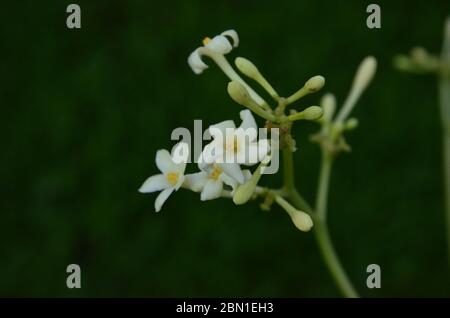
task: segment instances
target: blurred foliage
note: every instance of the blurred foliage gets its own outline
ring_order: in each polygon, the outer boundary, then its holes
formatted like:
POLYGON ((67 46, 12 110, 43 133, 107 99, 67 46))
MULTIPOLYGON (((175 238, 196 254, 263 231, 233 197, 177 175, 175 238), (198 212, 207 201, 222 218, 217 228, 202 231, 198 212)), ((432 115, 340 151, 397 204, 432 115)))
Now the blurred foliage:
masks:
MULTIPOLYGON (((355 69, 364 56, 371 54, 379 59, 379 72, 353 114, 360 119, 360 127, 347 138, 354 152, 340 156, 333 173, 330 200, 330 226, 335 245, 351 278, 364 297, 450 296, 449 279, 446 255, 438 110, 435 78, 406 75, 392 69, 392 56, 419 44, 436 53, 440 50, 443 22, 450 9, 449 1, 378 1, 382 10, 382 29, 372 31, 365 26, 367 1, 328 2, 314 1, 75 1, 82 7, 82 30, 68 30, 65 25, 67 1, 10 1, 2 3, 0 37, 2 43, 0 81, 1 194, 0 213, 0 296, 118 297, 221 296, 332 297, 339 295, 321 259, 312 234, 297 231, 286 214, 277 208, 265 213, 254 203, 236 207, 228 199, 201 203, 197 194, 181 191, 172 196, 158 215, 153 212, 154 195, 142 195, 136 191, 146 177, 157 172, 154 161, 156 149, 171 148, 170 133, 176 127, 193 127, 193 119, 203 119, 205 126, 227 119, 238 120, 239 107, 226 95, 226 78, 214 64, 201 76, 194 75, 186 63, 187 55, 200 44, 202 38, 234 27, 239 33, 242 45, 228 57, 244 56, 252 60, 281 93, 287 95, 301 86, 307 78, 320 73, 328 80, 322 92, 306 98, 299 108, 317 103, 323 92, 332 91, 341 103, 348 92, 355 69), (382 289, 369 291, 365 286, 367 264, 376 263, 382 266, 382 289), (67 290, 65 267, 72 262, 82 267, 82 289, 67 290)), ((299 147, 296 157, 297 179, 301 190, 310 201, 314 199, 319 153, 307 136, 318 129, 311 123, 301 123, 295 130, 299 147)), ((279 176, 263 180, 273 184, 280 182, 279 176)))

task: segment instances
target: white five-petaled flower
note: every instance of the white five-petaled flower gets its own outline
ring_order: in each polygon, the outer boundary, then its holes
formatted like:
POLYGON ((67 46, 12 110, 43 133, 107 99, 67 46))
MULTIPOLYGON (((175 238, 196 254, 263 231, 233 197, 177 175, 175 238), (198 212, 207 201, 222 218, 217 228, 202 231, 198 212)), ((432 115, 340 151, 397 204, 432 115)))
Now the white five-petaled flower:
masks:
POLYGON ((258 134, 256 122, 252 114, 249 110, 244 110, 239 113, 242 120, 241 124, 237 129, 233 120, 227 120, 209 127, 209 131, 214 139, 210 144, 206 145, 199 160, 201 162, 203 161, 209 164, 215 163, 219 167, 228 175, 235 179, 240 184, 244 183, 245 179, 239 164, 250 165, 254 165, 266 157, 270 150, 269 140, 265 139, 257 140, 258 134))
POLYGON ((203 40, 203 45, 190 54, 188 58, 188 63, 194 72, 195 74, 199 74, 209 67, 203 62, 202 57, 204 55, 208 56, 214 59, 219 56, 227 54, 234 48, 232 47, 237 47, 239 43, 239 39, 236 30, 228 30, 216 36, 211 39, 207 37, 203 40), (231 38, 233 43, 232 44, 227 37, 231 38))
POLYGON ((212 163, 214 164, 199 163, 199 167, 201 171, 196 173, 186 175, 185 182, 185 186, 196 192, 201 192, 201 200, 203 201, 215 199, 221 197, 223 189, 224 183, 232 188, 233 192, 239 183, 234 179, 227 175, 219 165, 212 163))
POLYGON ((159 212, 164 203, 173 191, 177 191, 181 186, 185 179, 184 173, 187 160, 187 153, 188 147, 186 143, 180 143, 173 148, 172 156, 166 149, 158 150, 156 154, 156 164, 162 174, 155 175, 148 178, 139 189, 139 192, 144 193, 149 193, 158 191, 162 191, 155 200, 155 211, 159 212), (180 156, 180 151, 183 154, 180 156))

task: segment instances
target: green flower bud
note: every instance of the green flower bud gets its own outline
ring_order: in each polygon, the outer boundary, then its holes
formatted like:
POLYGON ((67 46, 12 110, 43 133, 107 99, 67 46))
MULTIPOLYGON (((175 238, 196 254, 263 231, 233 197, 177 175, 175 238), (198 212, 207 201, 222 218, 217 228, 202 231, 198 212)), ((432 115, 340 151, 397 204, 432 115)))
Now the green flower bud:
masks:
POLYGON ((252 62, 247 59, 241 57, 237 57, 235 60, 235 64, 238 69, 244 74, 250 78, 254 79, 255 80, 261 76, 260 72, 257 68, 252 62))
POLYGON ((234 193, 233 198, 233 202, 237 205, 244 204, 249 201, 254 193, 258 183, 264 170, 272 158, 270 156, 266 156, 262 161, 254 173, 248 181, 241 185, 237 187, 234 193))
POLYGON ((227 90, 232 99, 239 104, 245 106, 256 114, 265 119, 271 121, 275 121, 276 117, 267 112, 263 109, 252 99, 247 90, 242 84, 236 81, 232 81, 228 83, 227 90))
POLYGON ((273 98, 277 100, 279 99, 279 95, 266 79, 263 76, 255 65, 250 61, 246 59, 238 56, 235 60, 235 64, 238 69, 244 74, 248 77, 254 80, 260 84, 273 98))
POLYGON ((295 226, 300 230, 304 232, 308 232, 313 226, 313 222, 311 218, 307 213, 300 211, 297 210, 291 214, 291 218, 295 226))
POLYGON ((322 76, 318 75, 311 78, 305 83, 304 87, 310 92, 315 92, 319 90, 324 86, 325 82, 325 78, 322 76))
POLYGON ((275 201, 288 213, 291 218, 292 221, 297 228, 302 231, 306 232, 310 230, 313 226, 313 222, 310 216, 306 213, 302 211, 296 209, 288 202, 285 199, 280 196, 276 196, 275 201))
POLYGON ((236 81, 230 81, 228 85, 227 90, 232 99, 236 102, 242 105, 246 106, 246 105, 255 103, 256 105, 256 102, 252 99, 251 98, 246 89, 243 85, 236 81))
POLYGON ((323 87, 325 83, 325 78, 322 76, 318 75, 309 79, 300 90, 290 96, 286 99, 286 103, 289 104, 307 95, 315 92, 319 90, 323 87))
POLYGON ((351 118, 347 120, 345 124, 345 130, 351 130, 355 129, 358 125, 359 123, 357 118, 351 118))
POLYGON ((322 117, 323 113, 323 111, 321 107, 317 106, 310 106, 301 112, 293 114, 288 116, 288 119, 292 121, 297 120, 316 120, 322 117))

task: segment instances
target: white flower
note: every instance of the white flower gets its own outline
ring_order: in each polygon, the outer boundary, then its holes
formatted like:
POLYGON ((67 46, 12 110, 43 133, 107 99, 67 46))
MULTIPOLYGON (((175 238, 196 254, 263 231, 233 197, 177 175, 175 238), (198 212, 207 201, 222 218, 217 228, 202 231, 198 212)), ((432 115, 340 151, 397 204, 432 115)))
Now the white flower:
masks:
POLYGON ((210 164, 215 163, 229 175, 240 183, 244 183, 244 176, 239 165, 241 164, 248 165, 254 165, 263 159, 268 153, 270 149, 268 140, 264 139, 257 141, 258 129, 254 118, 249 110, 244 110, 239 113, 242 120, 241 125, 237 128, 232 120, 225 121, 209 127, 209 133, 213 136, 214 140, 205 147, 199 160, 200 162, 204 161, 210 164))
POLYGON ((172 155, 166 150, 164 149, 157 151, 155 160, 157 166, 162 173, 157 175, 152 176, 147 179, 140 188, 138 192, 145 193, 149 193, 158 191, 162 191, 155 200, 155 211, 159 212, 164 202, 165 202, 172 192, 178 190, 185 180, 184 172, 186 166, 188 145, 185 143, 180 143, 175 146, 172 155), (184 154, 180 158, 180 151, 184 154))
POLYGON ((184 185, 190 189, 196 192, 201 192, 201 200, 203 201, 215 199, 221 197, 224 185, 224 183, 232 188, 233 192, 239 183, 236 180, 226 174, 220 166, 216 164, 199 163, 199 167, 202 171, 195 173, 186 175, 185 183, 184 185))
POLYGON ((208 66, 204 63, 202 59, 202 54, 213 58, 219 55, 224 55, 229 53, 233 48, 238 46, 239 42, 238 33, 234 30, 228 30, 216 36, 211 39, 207 37, 203 40, 203 45, 190 54, 188 58, 188 63, 196 75, 203 72, 208 66), (233 43, 232 44, 227 37, 231 38, 233 43))

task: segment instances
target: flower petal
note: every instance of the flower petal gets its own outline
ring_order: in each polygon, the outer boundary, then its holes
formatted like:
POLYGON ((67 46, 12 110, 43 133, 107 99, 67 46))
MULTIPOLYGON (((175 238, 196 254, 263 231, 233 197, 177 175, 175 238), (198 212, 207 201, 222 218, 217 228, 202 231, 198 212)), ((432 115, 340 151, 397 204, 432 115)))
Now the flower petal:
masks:
POLYGON ((227 132, 229 133, 231 129, 235 129, 236 128, 235 123, 231 120, 227 120, 210 126, 209 128, 209 132, 213 137, 218 139, 223 138, 220 140, 225 141, 226 136, 227 132))
POLYGON ((233 190, 234 191, 237 186, 238 185, 236 180, 232 178, 225 173, 222 172, 220 175, 219 179, 224 183, 232 188, 233 190))
POLYGON ((262 139, 258 141, 258 160, 261 161, 269 154, 270 150, 270 144, 268 139, 262 139))
POLYGON ((189 148, 188 144, 184 142, 180 142, 174 147, 171 155, 171 159, 176 165, 176 172, 177 172, 181 175, 185 174, 184 173, 189 156, 189 148))
POLYGON ((239 112, 239 116, 241 117, 242 121, 241 125, 238 127, 241 128, 244 130, 251 128, 257 132, 258 128, 258 127, 256 124, 255 118, 253 116, 251 111, 247 109, 243 110, 244 111, 239 112))
POLYGON ((178 177, 178 181, 177 182, 174 186, 174 189, 177 191, 183 184, 185 180, 185 178, 184 174, 180 174, 178 177))
POLYGON ((155 211, 158 212, 160 211, 162 206, 167 199, 174 190, 175 189, 171 187, 164 190, 158 195, 155 201, 155 211))
POLYGON ((201 193, 201 201, 203 201, 215 199, 221 197, 222 192, 223 188, 223 183, 221 182, 222 181, 209 179, 205 185, 201 193))
POLYGON ((191 68, 195 74, 201 74, 204 70, 208 68, 208 64, 207 66, 203 61, 201 56, 201 52, 200 48, 198 48, 190 54, 188 58, 188 63, 191 68))
POLYGON ((217 35, 219 36, 216 36, 208 42, 205 46, 207 48, 213 52, 216 53, 224 55, 225 54, 229 53, 232 49, 233 48, 229 41, 226 37, 222 35, 217 35))
POLYGON ((257 136, 257 130, 251 127, 247 129, 245 129, 239 128, 235 130, 235 137, 238 142, 239 146, 240 144, 238 151, 244 150, 245 146, 250 143, 256 142, 257 136))
POLYGON ((252 165, 258 163, 258 146, 257 142, 248 143, 248 142, 242 145, 240 150, 237 154, 237 159, 236 159, 239 164, 252 165))
POLYGON ((195 192, 198 192, 202 190, 208 180, 208 173, 204 171, 202 171, 195 173, 191 174, 187 174, 185 177, 185 186, 191 190, 195 192))
POLYGON ((157 191, 160 191, 169 187, 170 187, 170 185, 167 180, 165 176, 163 174, 159 174, 150 177, 147 179, 145 181, 139 189, 138 191, 142 193, 149 193, 157 191))
POLYGON ((223 142, 220 140, 213 140, 213 141, 205 146, 198 160, 198 165, 200 169, 206 171, 206 169, 205 168, 215 162, 217 158, 222 158, 223 156, 223 142))
POLYGON ((241 184, 244 183, 244 176, 238 163, 219 163, 220 168, 229 176, 236 180, 237 182, 241 184))
POLYGON ((170 153, 166 150, 162 149, 157 151, 155 160, 157 166, 162 173, 165 174, 169 172, 173 172, 178 171, 176 165, 172 160, 170 153))
POLYGON ((232 29, 225 31, 220 34, 223 36, 228 36, 232 38, 233 42, 233 47, 237 47, 239 44, 239 39, 238 35, 236 31, 232 29))

